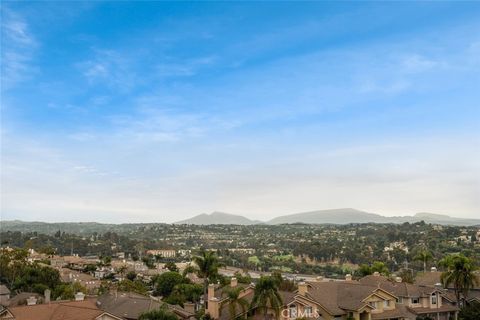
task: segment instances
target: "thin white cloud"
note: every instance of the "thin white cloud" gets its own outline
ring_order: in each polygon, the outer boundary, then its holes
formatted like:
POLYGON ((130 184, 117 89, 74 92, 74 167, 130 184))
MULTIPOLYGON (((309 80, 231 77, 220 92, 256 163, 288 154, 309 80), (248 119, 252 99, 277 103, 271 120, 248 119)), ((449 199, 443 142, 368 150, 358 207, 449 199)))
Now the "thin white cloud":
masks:
POLYGON ((175 59, 170 58, 166 61, 159 64, 155 67, 156 75, 163 78, 174 77, 186 77, 195 75, 202 69, 213 65, 218 58, 214 56, 205 56, 203 57, 193 58, 189 59, 185 59, 180 62, 175 62, 175 59))
POLYGON ((435 60, 426 58, 426 57, 417 54, 413 54, 405 58, 402 63, 404 67, 406 72, 417 73, 426 71, 436 67, 440 65, 441 63, 435 60))
POLYGON ((134 88, 140 81, 132 65, 133 63, 126 55, 114 50, 105 50, 93 49, 93 55, 91 59, 78 63, 77 66, 83 75, 91 85, 105 85, 115 90, 119 90, 122 92, 128 92, 134 88))
POLYGON ((28 25, 24 18, 2 5, 2 21, 1 25, 2 41, 1 59, 2 59, 1 73, 3 89, 8 89, 25 80, 33 76, 38 71, 31 63, 34 51, 38 47, 38 43, 32 34, 28 25))

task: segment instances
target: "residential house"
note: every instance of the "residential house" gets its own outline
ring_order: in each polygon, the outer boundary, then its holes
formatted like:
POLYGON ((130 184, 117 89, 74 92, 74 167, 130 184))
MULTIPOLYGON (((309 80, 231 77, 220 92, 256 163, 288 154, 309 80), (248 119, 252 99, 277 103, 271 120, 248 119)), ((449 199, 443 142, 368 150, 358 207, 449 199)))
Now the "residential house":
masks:
POLYGON ((49 303, 22 306, 10 307, 0 311, 0 319, 25 320, 66 320, 64 319, 73 320, 124 320, 121 318, 102 310, 97 307, 94 300, 86 299, 88 300, 76 301, 53 301, 49 303))
MULTIPOLYGON (((345 319, 366 320, 414 320, 419 316, 428 316, 436 320, 448 320, 457 317, 458 309, 442 289, 423 287, 405 283, 392 281, 385 277, 376 275, 363 278, 359 281, 353 281, 349 275, 345 281, 333 281, 320 278, 314 281, 302 282, 298 283, 298 290, 294 292, 279 292, 283 298, 283 307, 280 313, 280 320, 288 320, 300 318, 315 318, 321 320, 345 319)), ((209 285, 207 312, 215 319, 226 320, 232 317, 228 312, 228 297, 223 293, 224 289, 209 285)), ((254 285, 242 285, 243 290, 241 296, 248 301, 252 300, 254 293, 254 285)), ((274 310, 267 309, 267 316, 271 319, 277 318, 274 310)), ((264 317, 256 310, 251 310, 254 319, 264 317)), ((237 286, 236 280, 233 278, 230 286, 237 286)), ((242 316, 241 310, 235 317, 242 316)))
POLYGON ((94 272, 94 277, 98 279, 102 279, 106 277, 111 274, 115 274, 115 270, 113 266, 100 266, 102 267, 97 267, 97 268, 94 272))
POLYGON ((3 285, 0 285, 0 305, 7 305, 8 300, 10 300, 10 291, 7 286, 3 285))
POLYGON ((66 268, 62 268, 59 270, 61 279, 63 282, 70 283, 78 282, 79 283, 86 288, 88 293, 95 293, 101 285, 101 281, 90 275, 82 272, 73 270, 66 268))
POLYGON ((393 280, 375 273, 374 275, 367 276, 359 280, 362 285, 378 287, 391 293, 397 297, 397 306, 405 306, 409 312, 417 317, 418 316, 427 316, 433 319, 440 320, 448 320, 452 318, 456 318, 458 313, 458 308, 452 295, 447 291, 437 286, 424 286, 402 282, 400 277, 393 280))
MULTIPOLYGON (((161 308, 164 304, 159 298, 145 296, 130 292, 120 292, 112 291, 98 297, 97 306, 101 309, 124 319, 129 320, 135 320, 139 318, 142 313, 154 310, 161 308)), ((190 306, 189 304, 185 304, 185 309, 179 306, 167 305, 165 306, 176 315, 178 319, 185 320, 194 319, 194 309, 187 310, 187 305, 190 306)))
POLYGON ((50 259, 50 266, 54 268, 61 268, 67 266, 68 263, 67 263, 63 257, 59 256, 55 256, 51 258, 50 259))
MULTIPOLYGON (((432 267, 430 272, 423 272, 418 274, 415 279, 415 284, 422 286, 431 287, 435 287, 439 288, 443 287, 441 280, 441 276, 442 272, 438 271, 435 267, 432 267)), ((467 297, 465 297, 467 303, 474 301, 480 302, 480 273, 476 273, 477 282, 474 287, 470 289, 467 297)), ((450 295, 451 299, 456 299, 454 293, 454 289, 452 284, 447 289, 450 295)))
POLYGON ((44 297, 40 294, 32 292, 21 292, 13 296, 6 302, 5 306, 11 307, 25 305, 29 304, 43 303, 44 299, 44 297))
POLYGON ((175 257, 176 255, 176 250, 170 249, 159 249, 157 250, 148 250, 146 253, 150 255, 150 254, 154 256, 158 255, 162 257, 167 258, 175 257))
MULTIPOLYGON (((214 284, 210 284, 208 288, 207 295, 204 299, 207 303, 206 308, 206 312, 214 319, 228 320, 232 318, 232 315, 229 314, 228 304, 228 299, 225 288, 214 284)), ((254 287, 251 283, 250 285, 238 283, 237 278, 231 278, 231 280, 229 288, 243 288, 238 298, 242 298, 251 303, 254 293, 254 287)), ((243 311, 239 308, 237 315, 235 317, 241 316, 243 311)))

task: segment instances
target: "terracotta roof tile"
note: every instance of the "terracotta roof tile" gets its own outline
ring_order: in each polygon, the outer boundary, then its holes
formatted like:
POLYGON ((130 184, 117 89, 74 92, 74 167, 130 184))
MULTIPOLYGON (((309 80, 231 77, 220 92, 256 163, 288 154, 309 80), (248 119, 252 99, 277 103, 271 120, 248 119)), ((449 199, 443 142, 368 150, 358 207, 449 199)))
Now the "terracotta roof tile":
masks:
POLYGON ((33 315, 36 320, 93 320, 105 313, 97 307, 94 300, 87 300, 82 301, 60 302, 53 302, 49 304, 43 304, 31 306, 22 306, 9 308, 16 320, 31 320, 33 315))

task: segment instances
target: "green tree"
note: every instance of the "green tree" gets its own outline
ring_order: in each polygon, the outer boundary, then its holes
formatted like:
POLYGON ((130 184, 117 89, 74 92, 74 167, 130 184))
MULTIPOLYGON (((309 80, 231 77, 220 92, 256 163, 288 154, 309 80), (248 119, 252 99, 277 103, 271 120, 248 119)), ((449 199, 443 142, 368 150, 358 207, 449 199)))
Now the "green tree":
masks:
POLYGON ((401 279, 402 277, 402 282, 411 283, 412 283, 413 285, 414 281, 413 269, 401 269, 397 274, 401 279))
POLYGON ((298 288, 297 287, 293 281, 286 279, 283 278, 281 273, 276 271, 274 272, 273 272, 271 276, 274 278, 277 283, 278 289, 281 291, 287 291, 292 292, 296 290, 298 288))
POLYGON ((252 283, 252 279, 250 275, 247 273, 244 275, 237 271, 238 272, 235 272, 234 276, 238 281, 238 283, 248 284, 252 283))
POLYGON ((170 271, 178 272, 179 270, 175 263, 171 261, 170 261, 166 263, 165 264, 164 268, 168 269, 170 271))
POLYGON ((375 261, 372 265, 362 264, 360 266, 358 270, 357 269, 357 274, 361 277, 362 277, 373 274, 375 272, 377 272, 383 275, 388 275, 389 273, 388 267, 383 262, 379 261, 375 261))
POLYGON ((256 309, 263 310, 264 319, 267 320, 268 307, 274 310, 278 319, 282 303, 282 299, 278 291, 277 283, 275 279, 271 277, 262 276, 256 284, 255 286, 253 298, 251 302, 251 308, 256 309))
POLYGON ((55 248, 54 248, 50 246, 46 246, 39 249, 39 253, 41 253, 45 254, 49 257, 53 257, 54 256, 56 252, 55 248))
POLYGON ((439 264, 446 269, 441 275, 442 284, 446 287, 453 285, 457 302, 458 305, 460 303, 461 295, 466 298, 469 290, 479 283, 474 272, 476 269, 473 260, 460 254, 456 254, 447 256, 441 260, 439 264))
POLYGON ((228 288, 224 290, 226 293, 228 299, 222 302, 220 311, 224 305, 228 306, 230 317, 230 319, 236 319, 240 317, 237 314, 237 307, 241 307, 242 315, 245 315, 248 309, 249 303, 245 298, 240 296, 244 288, 238 287, 228 288))
POLYGON ((60 284, 55 287, 52 293, 52 297, 55 299, 59 298, 62 300, 69 300, 73 299, 75 294, 79 292, 86 294, 87 292, 86 288, 79 283, 78 282, 74 282, 70 284, 64 283, 60 284))
POLYGON ((137 275, 134 271, 130 271, 126 274, 126 278, 131 281, 134 281, 136 279, 137 275))
POLYGON ((154 289, 154 295, 160 295, 164 297, 168 297, 172 292, 175 286, 189 281, 183 277, 179 273, 170 271, 161 274, 157 276, 153 279, 154 289))
POLYGON ((475 301, 473 301, 466 306, 461 309, 459 315, 459 319, 462 320, 476 320, 480 319, 480 303, 475 301))
POLYGON ((369 265, 365 264, 361 264, 358 269, 357 272, 357 273, 360 277, 364 277, 372 274, 373 273, 371 267, 369 265))
POLYGON ((416 254, 414 258, 415 261, 419 261, 423 262, 423 271, 426 272, 427 270, 427 263, 433 259, 433 256, 429 250, 423 249, 416 254))
POLYGON ((371 267, 372 273, 377 272, 383 275, 388 275, 389 273, 389 271, 387 267, 384 262, 379 261, 375 261, 372 265, 371 267))
POLYGON ((149 269, 154 269, 155 267, 154 260, 155 262, 153 255, 148 255, 144 257, 143 256, 142 260, 149 269))
POLYGON ((155 310, 149 311, 142 313, 138 319, 141 320, 177 320, 177 318, 175 314, 170 311, 165 307, 155 310))
POLYGON ((117 273, 119 273, 122 277, 124 276, 126 271, 127 271, 127 266, 125 265, 120 266, 117 270, 116 269, 117 273))
POLYGON ((206 295, 209 281, 208 280, 218 276, 218 270, 221 265, 215 252, 202 250, 200 256, 194 256, 193 259, 198 268, 197 272, 199 277, 204 278, 204 293, 206 295))
POLYGON ((134 280, 134 281, 127 279, 125 279, 117 283, 117 288, 119 291, 130 292, 135 292, 146 296, 148 289, 145 285, 141 280, 134 280))
POLYGON ((198 273, 198 268, 196 268, 196 267, 192 265, 187 265, 189 266, 186 266, 182 273, 183 278, 184 277, 188 277, 186 276, 190 273, 198 273))
POLYGON ((190 302, 197 302, 199 301, 203 291, 203 286, 201 285, 189 283, 184 283, 176 285, 173 289, 172 292, 168 297, 163 300, 166 302, 172 304, 177 304, 183 306, 185 302, 189 301, 190 302))

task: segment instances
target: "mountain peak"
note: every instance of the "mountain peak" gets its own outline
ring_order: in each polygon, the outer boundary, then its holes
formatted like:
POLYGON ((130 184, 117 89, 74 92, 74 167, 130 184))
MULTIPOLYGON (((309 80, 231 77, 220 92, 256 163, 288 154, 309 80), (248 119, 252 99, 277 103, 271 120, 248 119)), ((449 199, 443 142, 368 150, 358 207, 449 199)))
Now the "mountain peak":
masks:
POLYGON ((258 221, 254 221, 242 216, 216 211, 209 214, 204 213, 182 221, 175 222, 175 224, 192 224, 199 225, 220 224, 226 224, 245 225, 249 225, 258 223, 258 221))
POLYGON ((252 220, 242 216, 216 211, 209 214, 203 213, 188 219, 176 222, 175 224, 192 224, 196 225, 221 224, 250 225, 263 223, 272 225, 277 224, 293 224, 297 223, 310 224, 338 224, 361 223, 403 223, 407 222, 414 223, 422 220, 428 223, 450 225, 480 225, 480 220, 476 219, 466 219, 451 217, 447 215, 421 212, 411 216, 405 216, 387 217, 379 214, 367 212, 352 208, 339 208, 333 209, 312 211, 287 215, 277 217, 266 222, 252 220))

